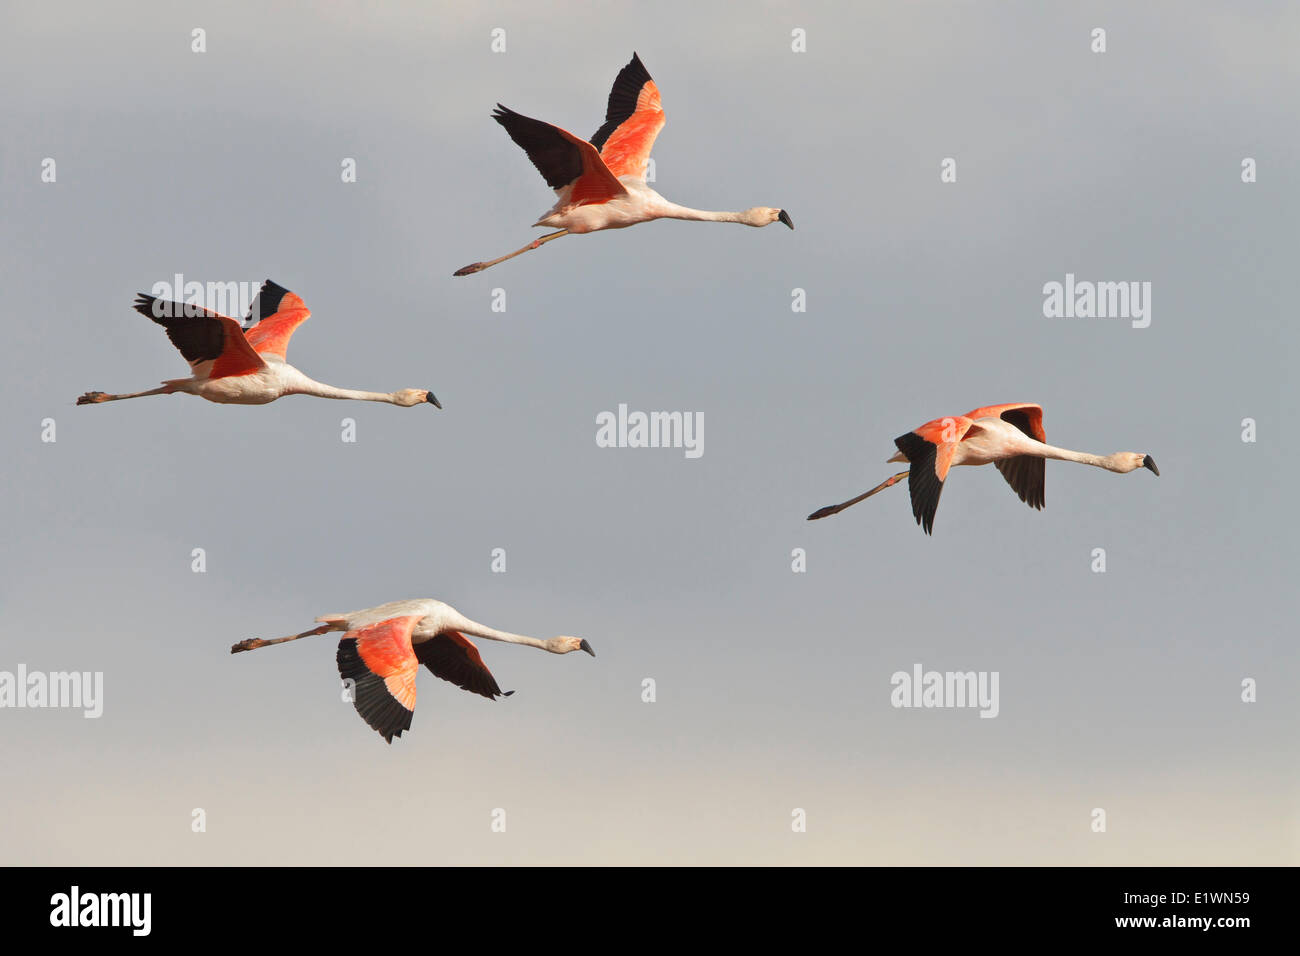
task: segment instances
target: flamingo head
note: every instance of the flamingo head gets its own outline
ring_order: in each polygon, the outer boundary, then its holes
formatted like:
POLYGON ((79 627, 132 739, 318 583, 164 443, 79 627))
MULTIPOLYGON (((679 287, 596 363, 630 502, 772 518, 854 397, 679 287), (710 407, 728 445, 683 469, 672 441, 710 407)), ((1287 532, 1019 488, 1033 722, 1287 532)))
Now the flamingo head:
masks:
POLYGON ((1159 477, 1159 471, 1152 457, 1143 453, 1119 452, 1111 457, 1116 466, 1115 470, 1121 473, 1128 473, 1141 468, 1146 468, 1159 477))
POLYGON ((410 407, 427 402, 438 408, 443 408, 432 391, 421 389, 404 389, 394 393, 395 403, 402 407, 410 407))
POLYGON ((569 636, 559 636, 546 641, 546 649, 552 653, 565 654, 579 650, 584 651, 594 657, 595 653, 590 644, 585 639, 569 636))
POLYGON ((745 224, 757 227, 762 227, 778 221, 786 225, 793 230, 794 226, 791 218, 785 210, 771 207, 755 207, 744 211, 742 220, 745 224))

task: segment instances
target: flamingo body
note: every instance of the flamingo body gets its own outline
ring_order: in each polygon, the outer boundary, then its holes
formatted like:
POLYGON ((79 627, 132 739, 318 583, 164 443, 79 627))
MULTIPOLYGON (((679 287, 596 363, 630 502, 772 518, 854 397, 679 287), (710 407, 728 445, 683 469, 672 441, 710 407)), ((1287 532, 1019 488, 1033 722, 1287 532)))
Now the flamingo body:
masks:
POLYGON ((610 229, 618 229, 669 216, 675 207, 643 182, 632 176, 624 176, 619 181, 623 188, 621 193, 594 204, 573 205, 562 199, 534 225, 564 229, 575 235, 610 229))

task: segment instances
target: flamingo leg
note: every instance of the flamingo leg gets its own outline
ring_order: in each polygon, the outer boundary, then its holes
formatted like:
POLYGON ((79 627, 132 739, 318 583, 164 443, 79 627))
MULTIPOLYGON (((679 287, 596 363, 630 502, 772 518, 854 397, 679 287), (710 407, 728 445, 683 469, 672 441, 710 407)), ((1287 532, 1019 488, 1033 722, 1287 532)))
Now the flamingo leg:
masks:
POLYGON ((453 275, 458 276, 470 275, 484 270, 492 266, 537 248, 549 241, 569 234, 568 230, 562 230, 540 237, 518 250, 493 260, 473 263, 456 271, 453 275))
POLYGON ((231 654, 299 639, 305 637, 323 634, 335 629, 332 624, 324 624, 310 630, 294 635, 273 639, 266 639, 250 638, 233 645, 231 649, 231 654))
POLYGON ((85 393, 77 399, 76 405, 94 404, 146 396, 172 393, 172 386, 166 386, 135 393, 113 395, 95 391, 85 393))
POLYGON ((815 520, 835 514, 891 486, 909 475, 910 471, 903 471, 891 477, 865 493, 837 505, 823 507, 809 515, 806 520, 815 520))

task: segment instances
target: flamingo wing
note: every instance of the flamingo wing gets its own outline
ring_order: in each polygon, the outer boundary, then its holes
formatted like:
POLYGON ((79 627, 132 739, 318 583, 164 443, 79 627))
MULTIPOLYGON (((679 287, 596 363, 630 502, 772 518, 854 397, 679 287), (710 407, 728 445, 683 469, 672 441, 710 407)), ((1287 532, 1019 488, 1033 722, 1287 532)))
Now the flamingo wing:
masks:
POLYGON ((442 632, 430 639, 415 643, 414 652, 418 660, 437 676, 463 689, 494 700, 499 696, 509 696, 513 691, 503 693, 493 676, 483 661, 475 645, 461 634, 455 630, 442 632))
POLYGON ((190 365, 195 378, 213 379, 250 373, 265 367, 265 363, 249 343, 236 320, 194 305, 162 300, 151 295, 140 293, 134 303, 135 310, 164 328, 170 340, 190 365))
POLYGON ((412 647, 411 634, 423 615, 410 615, 391 618, 346 632, 338 646, 336 660, 341 679, 350 682, 354 706, 360 716, 389 743, 410 728, 416 697, 416 676, 419 664, 412 647))
POLYGON ((282 362, 286 360, 288 343, 296 328, 310 317, 310 312, 300 297, 268 278, 263 284, 252 304, 245 322, 244 334, 252 347, 260 356, 271 356, 282 362))
POLYGON ((626 194, 626 190, 605 164, 595 146, 569 132, 551 124, 524 116, 499 104, 492 117, 507 131, 513 141, 523 149, 550 186, 560 194, 566 207, 602 203, 626 194))
POLYGON ((592 145, 599 150, 601 158, 614 176, 634 175, 645 182, 647 162, 656 137, 666 122, 657 87, 635 52, 632 59, 619 73, 610 92, 605 122, 591 139, 592 145))
MULTIPOLYGON (((1045 502, 1045 458, 1033 455, 1019 455, 995 461, 995 466, 1023 502, 1036 509, 1043 509, 1045 502)), ((1040 405, 1023 403, 984 407, 968 413, 968 418, 997 417, 1015 426, 1028 436, 1040 442, 1046 441, 1042 420, 1042 410, 1040 405)))
POLYGON ((914 517, 927 534, 931 534, 939 500, 957 446, 970 432, 979 430, 979 426, 967 416, 951 416, 929 422, 895 439, 895 444, 910 464, 908 482, 914 517))

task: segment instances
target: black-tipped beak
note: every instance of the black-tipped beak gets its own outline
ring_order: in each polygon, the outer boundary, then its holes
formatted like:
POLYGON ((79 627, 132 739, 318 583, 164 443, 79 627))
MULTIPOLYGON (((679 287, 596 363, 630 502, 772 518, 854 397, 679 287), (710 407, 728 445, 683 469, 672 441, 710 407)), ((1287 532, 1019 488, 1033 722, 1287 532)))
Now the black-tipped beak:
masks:
POLYGON ((1145 455, 1142 466, 1150 470, 1157 476, 1159 476, 1159 471, 1152 457, 1148 455, 1145 455))
POLYGON ((427 397, 426 401, 432 404, 441 410, 442 406, 432 391, 428 391, 427 397))
POLYGON ((580 641, 580 650, 584 651, 594 657, 595 653, 588 641, 584 639, 580 641))
POLYGON ((794 229, 793 223, 788 213, 783 209, 779 211, 778 220, 788 226, 790 229, 794 229))

